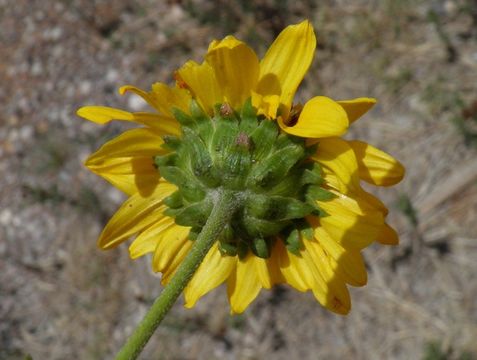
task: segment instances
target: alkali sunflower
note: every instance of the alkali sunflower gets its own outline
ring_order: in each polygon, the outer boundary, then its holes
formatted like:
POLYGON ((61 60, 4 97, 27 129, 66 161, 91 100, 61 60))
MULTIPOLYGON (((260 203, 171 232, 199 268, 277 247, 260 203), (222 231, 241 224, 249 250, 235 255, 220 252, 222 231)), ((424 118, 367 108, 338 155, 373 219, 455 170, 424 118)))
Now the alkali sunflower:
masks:
POLYGON ((131 121, 145 126, 126 132, 105 144, 85 162, 87 167, 130 196, 106 225, 97 243, 103 249, 110 249, 135 236, 129 250, 132 259, 151 253, 153 270, 163 273, 162 283, 167 284, 191 247, 212 209, 217 188, 234 192, 240 204, 215 244, 209 252, 184 291, 186 307, 192 307, 199 298, 226 281, 232 313, 242 313, 262 289, 285 283, 302 292, 310 290, 323 306, 342 315, 348 313, 351 305, 347 285, 362 286, 368 281, 361 250, 376 241, 385 244, 398 244, 397 234, 385 221, 388 210, 381 202, 361 187, 360 180, 379 186, 394 185, 402 179, 405 169, 391 156, 362 141, 348 141, 341 138, 349 126, 376 104, 374 99, 366 98, 338 101, 322 96, 314 97, 302 106, 292 104, 294 95, 310 65, 315 52, 316 40, 311 24, 305 21, 284 29, 260 61, 252 49, 232 36, 211 43, 203 63, 188 62, 175 72, 175 86, 155 82, 149 92, 127 85, 120 88, 120 94, 130 91, 142 97, 155 111, 134 113, 102 106, 87 106, 78 110, 78 115, 101 125, 113 120, 131 121))

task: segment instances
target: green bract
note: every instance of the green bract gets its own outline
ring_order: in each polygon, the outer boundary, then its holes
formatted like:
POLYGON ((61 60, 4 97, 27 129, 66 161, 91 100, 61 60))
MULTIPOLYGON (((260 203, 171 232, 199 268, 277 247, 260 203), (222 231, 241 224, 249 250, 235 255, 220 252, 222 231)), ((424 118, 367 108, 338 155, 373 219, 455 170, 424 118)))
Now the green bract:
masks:
POLYGON ((309 156, 316 151, 316 146, 306 146, 304 139, 281 132, 276 122, 257 116, 249 100, 244 106, 240 114, 235 112, 226 103, 216 107, 215 115, 211 118, 203 113, 197 103, 192 100, 190 116, 176 109, 173 113, 182 126, 181 137, 164 136, 165 146, 173 153, 155 157, 155 163, 162 177, 177 186, 178 190, 164 200, 167 206, 166 215, 173 216, 178 225, 191 227, 189 238, 193 241, 205 224, 211 212, 217 192, 220 187, 232 191, 240 204, 230 222, 223 231, 219 239, 220 249, 223 254, 244 257, 250 250, 259 257, 268 258, 273 241, 284 241, 289 251, 297 254, 301 247, 300 232, 312 236, 303 217, 310 215, 327 216, 317 205, 317 200, 325 201, 335 196, 320 186, 323 181, 320 167, 317 163, 308 160, 309 156))

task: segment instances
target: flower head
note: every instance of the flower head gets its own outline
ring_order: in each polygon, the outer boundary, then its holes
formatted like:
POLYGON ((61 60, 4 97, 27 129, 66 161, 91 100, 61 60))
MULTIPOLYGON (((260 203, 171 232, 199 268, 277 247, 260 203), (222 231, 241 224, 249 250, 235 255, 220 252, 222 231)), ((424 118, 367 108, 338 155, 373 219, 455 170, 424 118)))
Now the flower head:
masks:
POLYGON ((155 272, 163 272, 162 283, 167 284, 188 252, 211 212, 217 192, 221 188, 234 193, 238 205, 230 220, 185 289, 185 306, 192 307, 199 298, 225 281, 232 312, 240 313, 255 299, 261 289, 284 283, 300 291, 311 291, 321 304, 334 312, 346 314, 351 306, 347 284, 360 287, 366 283, 367 276, 361 250, 376 241, 385 244, 398 244, 397 233, 384 221, 388 211, 381 202, 361 187, 360 180, 379 186, 394 185, 402 179, 405 171, 399 162, 384 152, 361 141, 348 141, 341 138, 350 124, 367 112, 376 102, 370 98, 336 101, 323 96, 314 97, 302 106, 293 105, 294 94, 313 60, 316 42, 311 23, 305 21, 284 29, 260 62, 252 49, 232 36, 211 43, 203 63, 188 62, 175 72, 175 86, 155 82, 149 92, 127 85, 120 88, 120 94, 130 91, 143 98, 155 111, 134 113, 101 106, 87 106, 78 110, 78 115, 96 123, 104 124, 112 120, 132 121, 144 126, 126 132, 105 144, 85 162, 87 167, 130 196, 107 224, 98 241, 100 248, 109 249, 134 236, 129 252, 132 259, 153 253, 152 265, 155 272))

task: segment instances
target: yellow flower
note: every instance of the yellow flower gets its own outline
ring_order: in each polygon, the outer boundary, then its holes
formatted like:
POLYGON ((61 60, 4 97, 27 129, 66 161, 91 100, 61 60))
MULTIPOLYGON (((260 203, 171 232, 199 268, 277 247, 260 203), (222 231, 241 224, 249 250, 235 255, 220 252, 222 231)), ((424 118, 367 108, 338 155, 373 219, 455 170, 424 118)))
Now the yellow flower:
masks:
POLYGON ((155 83, 149 93, 129 85, 120 88, 120 94, 130 91, 142 97, 155 111, 134 113, 101 106, 87 106, 78 110, 78 115, 99 124, 115 120, 131 121, 145 126, 126 132, 105 144, 85 162, 87 167, 130 196, 107 224, 97 243, 103 249, 112 248, 135 235, 129 250, 132 259, 151 253, 154 272, 163 272, 162 283, 167 284, 192 245, 211 208, 214 188, 223 187, 236 192, 243 203, 220 238, 211 249, 184 291, 186 307, 192 307, 199 298, 226 281, 232 313, 242 313, 262 289, 283 283, 303 292, 311 290, 318 301, 328 309, 341 314, 349 313, 351 305, 347 285, 362 286, 368 281, 361 250, 376 241, 383 244, 398 244, 397 234, 385 221, 388 210, 380 201, 361 187, 360 180, 379 186, 393 186, 403 178, 404 168, 397 160, 367 143, 341 139, 349 125, 369 110, 376 102, 370 98, 336 101, 323 96, 312 97, 303 107, 293 106, 293 97, 314 56, 316 41, 311 24, 305 21, 284 29, 260 62, 252 49, 232 36, 211 43, 203 63, 188 62, 175 72, 175 86, 155 83))

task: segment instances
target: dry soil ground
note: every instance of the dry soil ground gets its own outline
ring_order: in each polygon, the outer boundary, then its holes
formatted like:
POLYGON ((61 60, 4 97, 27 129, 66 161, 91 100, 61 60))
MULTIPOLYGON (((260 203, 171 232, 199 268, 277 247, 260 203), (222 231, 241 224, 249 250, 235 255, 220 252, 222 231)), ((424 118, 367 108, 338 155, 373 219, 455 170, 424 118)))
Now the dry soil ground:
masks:
POLYGON ((103 104, 141 111, 144 105, 132 96, 120 97, 115 89, 126 83, 148 88, 153 81, 172 81, 171 72, 190 58, 200 60, 211 40, 231 33, 251 43, 261 55, 282 27, 307 17, 314 23, 319 43, 315 61, 299 93, 301 100, 320 93, 338 99, 362 96, 378 97, 379 105, 352 128, 350 137, 361 138, 394 154, 407 166, 407 177, 398 187, 378 191, 391 209, 391 222, 399 231, 402 244, 395 248, 374 246, 364 251, 370 275, 366 288, 352 289, 353 311, 346 318, 329 313, 318 305, 310 294, 301 294, 284 287, 264 292, 245 314, 230 318, 224 288, 202 299, 196 308, 187 311, 178 303, 143 353, 143 359, 468 359, 477 357, 477 130, 477 3, 473 1, 348 0, 328 1, 259 0, 255 1, 197 0, 170 1, 0 0, 0 359, 23 359, 26 353, 37 359, 109 359, 123 342, 161 289, 159 278, 149 270, 150 259, 129 261, 126 246, 104 253, 95 248, 97 234, 124 197, 105 182, 86 171, 80 162, 106 140, 124 130, 124 124, 114 124, 102 127, 80 120, 74 113, 81 104, 103 104))

